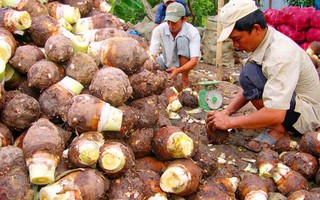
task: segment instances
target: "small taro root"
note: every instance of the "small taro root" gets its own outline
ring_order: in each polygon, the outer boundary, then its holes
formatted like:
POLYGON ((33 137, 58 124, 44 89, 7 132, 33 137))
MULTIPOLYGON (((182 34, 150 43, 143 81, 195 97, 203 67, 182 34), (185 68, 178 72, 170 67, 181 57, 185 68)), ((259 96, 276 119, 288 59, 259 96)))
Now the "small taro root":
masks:
POLYGON ((163 77, 159 76, 155 73, 151 72, 147 70, 141 70, 141 71, 134 74, 129 77, 130 83, 133 89, 132 98, 134 99, 138 99, 144 97, 149 96, 153 94, 160 95, 163 91, 165 88, 165 81, 163 77))
POLYGON ((134 154, 131 148, 126 144, 122 142, 113 140, 106 140, 106 141, 102 147, 100 148, 99 165, 101 169, 108 177, 113 178, 117 178, 121 176, 134 166, 134 163, 135 159, 134 154))
POLYGON ((306 153, 309 153, 315 156, 320 156, 320 132, 309 132, 305 134, 301 137, 299 144, 299 150, 306 153))
POLYGON ((243 200, 248 199, 252 199, 267 200, 268 198, 268 189, 263 178, 260 177, 256 175, 248 173, 249 174, 244 174, 239 184, 238 189, 238 194, 240 199, 243 200))
POLYGON ((25 45, 17 47, 17 48, 13 56, 10 60, 9 62, 13 67, 13 68, 21 73, 26 74, 31 67, 33 65, 38 61, 44 59, 45 59, 45 54, 41 51, 39 47, 32 45, 25 45))
POLYGON ((304 177, 299 173, 291 169, 287 166, 281 163, 278 163, 275 167, 272 176, 276 184, 278 189, 282 194, 286 196, 298 190, 309 190, 309 184, 306 178, 304 177))
POLYGON ((17 43, 15 39, 11 33, 9 31, 2 27, 0 27, 0 36, 1 40, 0 51, 1 52, 0 57, 4 62, 4 63, 8 62, 11 57, 13 56, 17 46, 17 43))
POLYGON ((30 180, 31 183, 39 185, 45 185, 54 182, 55 178, 55 170, 57 166, 63 151, 64 147, 64 142, 60 134, 61 134, 55 125, 48 120, 43 118, 39 118, 29 129, 23 139, 23 150, 27 165, 29 170, 30 180))
POLYGON ((91 0, 63 0, 59 2, 61 2, 61 3, 69 5, 73 7, 75 7, 79 9, 80 13, 81 16, 83 17, 87 16, 92 9, 93 7, 93 1, 91 0))
POLYGON ((196 91, 192 91, 192 89, 190 88, 186 88, 181 91, 178 96, 179 100, 183 106, 194 108, 197 108, 199 105, 198 95, 196 91))
POLYGON ((151 128, 143 128, 145 129, 140 129, 133 132, 130 135, 126 142, 130 146, 134 153, 135 157, 135 158, 139 158, 144 157, 151 154, 151 143, 152 139, 154 136, 154 130, 151 128))
POLYGON ((81 134, 81 135, 74 138, 69 147, 68 154, 69 161, 76 167, 91 167, 95 164, 96 164, 99 158, 100 148, 104 143, 104 139, 102 134, 98 132, 86 132, 81 134))
POLYGON ((152 150, 155 154, 160 160, 171 160, 181 158, 191 158, 194 154, 196 150, 193 139, 191 138, 178 127, 172 126, 167 126, 159 129, 155 134, 152 141, 152 150))
POLYGON ((182 107, 182 105, 180 101, 179 100, 179 93, 176 89, 175 87, 169 87, 171 88, 166 88, 164 92, 167 98, 169 103, 167 107, 167 110, 175 112, 179 111, 182 107))
POLYGON ((235 195, 235 191, 236 192, 240 182, 240 178, 236 177, 230 177, 230 178, 226 176, 217 175, 212 177, 211 177, 210 181, 211 180, 216 183, 220 185, 223 191, 231 197, 232 197, 235 195))
POLYGON ((8 127, 1 123, 0 124, 0 148, 5 146, 12 145, 14 140, 12 133, 8 127))
POLYGON ((110 189, 108 193, 109 200, 138 200, 145 199, 144 196, 144 187, 142 179, 139 177, 138 173, 133 171, 134 170, 128 170, 124 175, 116 179, 111 180, 110 187, 110 189))
POLYGON ((94 75, 99 69, 98 65, 95 61, 93 57, 85 53, 81 52, 76 52, 68 61, 66 71, 66 75, 76 80, 82 84, 85 88, 88 88, 94 75))
POLYGON ((158 102, 158 98, 157 95, 153 95, 146 97, 132 101, 129 105, 130 106, 134 108, 137 116, 138 116, 138 120, 134 127, 134 129, 148 128, 153 128, 157 123, 159 116, 159 112, 157 109, 158 102))
POLYGON ((64 121, 68 120, 67 119, 67 113, 68 111, 65 105, 66 105, 68 101, 76 95, 80 94, 81 90, 82 92, 83 87, 80 83, 73 79, 67 76, 60 81, 59 82, 52 85, 48 88, 42 92, 38 100, 42 111, 50 120, 55 120, 59 121, 60 118, 64 121))
POLYGON ((104 67, 98 71, 97 72, 93 78, 91 84, 89 88, 93 95, 104 101, 108 102, 109 103, 113 106, 119 106, 128 100, 132 93, 132 88, 130 85, 129 79, 127 75, 121 70, 117 68, 113 67, 104 67))
POLYGON ((288 151, 293 151, 298 150, 299 147, 297 142, 290 139, 291 138, 286 137, 282 138, 276 141, 277 142, 270 147, 273 150, 278 152, 279 153, 285 152, 288 151))
POLYGON ((306 190, 300 190, 293 192, 288 198, 288 200, 304 200, 311 199, 309 200, 316 199, 314 200, 318 199, 319 197, 318 195, 318 198, 316 198, 316 194, 314 194, 306 190))
POLYGON ((144 189, 143 190, 144 197, 145 199, 154 200, 166 200, 168 195, 160 189, 160 175, 155 172, 151 170, 147 170, 141 169, 136 172, 138 173, 141 180, 142 180, 144 189))
POLYGON ((206 132, 209 142, 215 144, 221 144, 226 142, 229 138, 230 133, 226 130, 223 130, 217 129, 214 127, 212 127, 212 129, 206 132))
POLYGON ((82 94, 75 96, 70 100, 68 102, 67 109, 68 107, 67 121, 68 125, 73 128, 80 132, 96 131, 100 132, 105 131, 119 131, 121 127, 123 114, 122 111, 99 99, 91 95, 85 94, 82 94))
POLYGON ((166 167, 166 163, 157 159, 154 157, 147 156, 145 157, 139 158, 135 160, 135 170, 143 169, 146 170, 151 170, 159 174, 161 174, 165 171, 166 167))
POLYGON ((280 162, 279 155, 278 153, 270 149, 264 149, 258 154, 256 163, 259 171, 259 176, 262 177, 268 178, 272 177, 272 170, 276 165, 276 164, 280 162))
POLYGON ((288 152, 281 154, 280 158, 283 162, 283 163, 295 171, 299 172, 302 175, 309 180, 312 180, 315 176, 319 168, 318 161, 315 157, 310 154, 301 152, 288 152))
POLYGON ((320 168, 319 168, 315 176, 315 181, 319 186, 320 182, 320 168))
POLYGON ((49 14, 55 19, 59 21, 62 18, 67 22, 70 24, 73 24, 81 17, 80 14, 79 8, 78 8, 68 5, 60 3, 61 2, 53 1, 55 2, 50 2, 46 4, 45 5, 48 10, 49 14))
POLYGON ((109 38, 116 37, 128 37, 129 34, 126 32, 120 29, 114 28, 103 28, 99 29, 89 30, 79 35, 81 35, 89 40, 89 42, 96 42, 104 40, 109 38))
POLYGON ((23 31, 27 29, 31 26, 32 21, 29 13, 25 11, 19 11, 6 7, 8 8, 4 8, 0 9, 0 25, 1 27, 5 27, 8 31, 9 30, 13 35, 14 33, 23 35, 24 32, 23 31))
POLYGON ((214 155, 210 149, 213 148, 206 145, 200 145, 193 158, 201 168, 204 176, 208 177, 216 173, 219 167, 219 165, 217 161, 216 155, 214 155))
POLYGON ((49 37, 58 32, 59 32, 60 25, 58 21, 57 21, 52 17, 48 15, 41 15, 34 18, 33 18, 31 27, 29 29, 30 34, 32 41, 34 41, 35 44, 40 47, 44 47, 46 42, 47 41, 49 37))
POLYGON ((47 10, 43 4, 35 0, 13 0, 15 1, 7 0, 3 0, 3 7, 7 7, 7 6, 15 8, 16 10, 23 11, 27 11, 30 15, 33 18, 42 15, 48 15, 48 11, 47 10))
POLYGON ((64 69, 53 62, 49 60, 45 59, 43 59, 38 61, 33 65, 32 65, 27 74, 28 80, 28 86, 30 87, 41 91, 51 86, 52 84, 56 83, 61 80, 64 75, 64 69))
POLYGON ((101 63, 105 66, 109 66, 116 67, 120 69, 128 75, 130 75, 138 71, 142 67, 144 63, 149 57, 147 53, 141 46, 137 41, 131 38, 123 37, 113 37, 115 38, 110 38, 103 41, 101 45, 100 52, 100 59, 101 63))
POLYGON ((160 180, 160 185, 161 189, 165 192, 172 193, 181 196, 185 196, 190 194, 196 191, 198 188, 202 175, 201 168, 194 163, 191 159, 178 159, 173 161, 168 165, 168 166, 164 173, 161 175, 160 180))
POLYGON ((20 148, 11 146, 7 146, 5 147, 1 147, 0 150, 0 199, 7 200, 24 200, 33 199, 34 194, 33 193, 29 179, 25 161, 24 159, 22 150, 20 148))
POLYGON ((110 185, 110 181, 105 177, 104 177, 102 173, 95 169, 88 169, 81 168, 70 172, 54 183, 46 186, 40 189, 39 195, 39 199, 42 200, 68 199, 96 200, 102 200, 106 199, 106 194, 108 190, 110 185))
POLYGON ((1 114, 1 120, 10 130, 14 130, 21 131, 30 127, 32 123, 36 121, 39 118, 40 114, 40 107, 38 101, 32 97, 23 93, 19 92, 15 93, 13 97, 7 100, 4 108, 1 114))
POLYGON ((52 61, 56 63, 61 63, 67 61, 73 54, 73 48, 72 43, 70 39, 61 34, 55 34, 57 35, 53 35, 48 38, 45 44, 45 52, 48 58, 52 61))

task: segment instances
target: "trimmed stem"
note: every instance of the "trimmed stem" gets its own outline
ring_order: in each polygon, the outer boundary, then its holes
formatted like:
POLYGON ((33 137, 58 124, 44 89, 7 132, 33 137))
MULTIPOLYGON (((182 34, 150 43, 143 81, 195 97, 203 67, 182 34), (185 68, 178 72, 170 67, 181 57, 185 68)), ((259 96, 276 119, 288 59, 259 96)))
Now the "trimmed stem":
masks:
POLYGON ((285 176, 291 171, 289 167, 281 163, 278 163, 275 168, 276 169, 274 173, 273 172, 272 176, 274 180, 276 184, 277 183, 285 176))
POLYGON ((74 95, 76 95, 80 94, 83 88, 84 88, 81 83, 70 77, 69 76, 65 76, 59 83, 59 85, 66 89, 74 95))
POLYGON ((79 162, 85 165, 90 166, 96 163, 99 157, 99 147, 97 143, 92 141, 86 141, 79 145, 79 162))
POLYGON ((87 53, 89 45, 89 40, 88 40, 80 35, 75 35, 66 29, 64 27, 63 30, 61 32, 64 36, 70 39, 72 43, 74 53, 78 52, 82 52, 87 53))
MULTIPOLYGON (((39 193, 39 199, 42 200, 47 200, 66 199, 77 199, 77 198, 79 195, 80 191, 76 190, 69 190, 65 191, 63 185, 60 184, 60 182, 56 183, 55 183, 42 188, 41 189, 39 193), (63 193, 60 191, 64 191, 63 193)), ((67 181, 69 182, 68 183, 73 185, 74 180, 72 179, 67 181)))
POLYGON ((8 62, 11 56, 12 52, 12 48, 9 42, 7 42, 7 38, 3 36, 0 35, 0 60, 1 58, 3 62, 6 63, 8 62))
POLYGON ((272 177, 271 170, 275 167, 272 164, 268 163, 263 163, 263 165, 262 163, 260 167, 259 165, 259 176, 262 177, 268 178, 272 177))
POLYGON ((121 149, 115 147, 111 147, 111 148, 105 150, 102 154, 102 167, 107 170, 115 173, 119 171, 125 166, 126 160, 126 159, 121 149))
POLYGON ((160 179, 160 185, 161 189, 165 192, 172 193, 179 193, 186 189, 187 185, 190 180, 188 175, 182 167, 170 167, 172 168, 168 168, 162 175, 160 179))
POLYGON ((245 199, 255 199, 264 200, 268 200, 268 196, 266 192, 262 190, 259 190, 255 191, 251 191, 246 195, 245 199))
POLYGON ((28 29, 31 25, 32 22, 30 14, 26 11, 17 11, 10 9, 5 13, 5 26, 10 30, 14 31, 18 30, 22 31, 28 29))
POLYGON ((176 132, 172 134, 171 134, 167 142, 167 148, 169 153, 172 154, 173 158, 187 158, 191 157, 194 151, 194 143, 192 139, 189 136, 182 132, 176 132))
POLYGON ((121 110, 114 107, 109 104, 104 102, 104 103, 101 110, 100 118, 98 124, 98 130, 99 132, 104 131, 120 131, 122 123, 123 112, 121 110))
POLYGON ((17 8, 17 6, 21 3, 22 3, 23 0, 2 0, 2 6, 5 7, 17 8))

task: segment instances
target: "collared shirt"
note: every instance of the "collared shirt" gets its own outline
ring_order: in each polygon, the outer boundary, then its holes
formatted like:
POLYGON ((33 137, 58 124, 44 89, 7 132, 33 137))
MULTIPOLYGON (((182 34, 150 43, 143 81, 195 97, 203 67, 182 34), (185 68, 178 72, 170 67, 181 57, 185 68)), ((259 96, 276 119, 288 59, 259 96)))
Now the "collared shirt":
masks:
POLYGON ((198 30, 192 25, 186 22, 183 23, 182 28, 175 38, 173 38, 168 25, 166 21, 155 28, 152 33, 150 48, 149 49, 150 55, 158 55, 160 46, 162 50, 162 55, 161 55, 165 65, 169 68, 172 67, 180 67, 179 57, 177 52, 176 41, 178 37, 184 36, 188 38, 189 40, 190 58, 194 57, 198 57, 198 62, 201 56, 200 47, 201 42, 200 41, 200 35, 198 30))
MULTIPOLYGON (((163 2, 161 2, 158 8, 157 8, 155 16, 154 23, 159 24, 164 20, 166 12, 166 6, 164 6, 163 2)), ((189 14, 186 4, 184 0, 176 0, 176 2, 180 3, 185 7, 186 11, 186 15, 188 18, 189 14)))
POLYGON ((294 92, 296 92, 296 104, 295 111, 301 114, 299 118, 293 127, 301 133, 313 131, 320 126, 320 83, 318 75, 312 62, 307 53, 292 40, 281 33, 270 27, 269 26, 266 35, 264 39, 257 49, 250 55, 250 59, 262 66, 262 71, 267 80, 263 93, 263 100, 265 107, 273 109, 288 110, 290 106, 290 100, 294 92))

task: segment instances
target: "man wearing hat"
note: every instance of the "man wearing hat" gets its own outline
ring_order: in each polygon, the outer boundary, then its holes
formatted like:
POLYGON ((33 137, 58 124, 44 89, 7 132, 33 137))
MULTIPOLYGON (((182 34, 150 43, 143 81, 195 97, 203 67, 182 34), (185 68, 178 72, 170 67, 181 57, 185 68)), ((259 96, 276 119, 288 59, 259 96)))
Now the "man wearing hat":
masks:
MULTIPOLYGON (((188 11, 187 6, 184 0, 163 0, 163 2, 161 2, 156 11, 154 22, 154 27, 155 27, 162 23, 164 20, 167 6, 171 3, 176 2, 181 3, 184 7, 186 11, 186 12, 185 16, 187 17, 189 16, 189 12, 188 11)), ((187 18, 186 19, 187 21, 187 18)))
POLYGON ((182 74, 183 87, 186 88, 189 86, 189 82, 188 77, 189 71, 193 69, 197 65, 201 55, 200 48, 200 35, 198 31, 194 26, 189 23, 185 21, 185 9, 183 5, 177 2, 173 2, 167 7, 166 12, 165 22, 161 24, 154 29, 152 33, 151 42, 149 50, 151 56, 155 60, 160 64, 160 69, 171 73, 170 80, 172 79, 180 73, 182 74), (157 56, 161 47, 162 53, 158 58, 157 56))
POLYGON ((250 52, 248 60, 241 71, 240 76, 240 81, 241 89, 235 97, 225 109, 221 112, 215 111, 208 113, 206 120, 206 131, 214 134, 214 131, 218 129, 224 130, 233 129, 256 129, 267 128, 268 131, 259 135, 248 142, 245 146, 252 151, 259 152, 262 148, 267 147, 273 144, 278 140, 285 137, 290 138, 289 132, 293 133, 304 134, 308 132, 313 131, 320 127, 320 82, 315 68, 307 53, 289 38, 268 25, 267 27, 263 12, 258 8, 253 0, 231 0, 221 9, 220 20, 223 30, 217 41, 221 42, 228 38, 232 39, 235 48, 241 51, 250 52), (256 107, 256 111, 247 115, 237 116, 231 116, 235 113, 250 101, 256 107))

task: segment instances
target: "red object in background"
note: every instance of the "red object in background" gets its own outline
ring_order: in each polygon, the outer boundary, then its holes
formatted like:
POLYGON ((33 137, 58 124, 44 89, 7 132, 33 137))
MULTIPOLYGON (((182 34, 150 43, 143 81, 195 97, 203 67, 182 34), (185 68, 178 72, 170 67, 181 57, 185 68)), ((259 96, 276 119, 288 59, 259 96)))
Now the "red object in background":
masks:
POLYGON ((277 27, 278 31, 279 31, 289 37, 297 43, 300 43, 304 41, 305 40, 305 36, 304 31, 296 31, 292 26, 285 24, 281 25, 280 25, 277 27))
POLYGON ((311 27, 315 27, 320 28, 320 10, 315 10, 310 16, 310 23, 311 27))
POLYGON ((289 17, 284 11, 275 9, 267 9, 264 13, 267 23, 272 25, 274 26, 287 23, 289 17))
POLYGON ((300 45, 301 48, 305 50, 308 48, 311 43, 311 42, 306 41, 300 45))
POLYGON ((320 41, 320 28, 312 28, 314 27, 310 28, 310 29, 306 31, 305 36, 307 41, 310 42, 316 41, 320 41))

